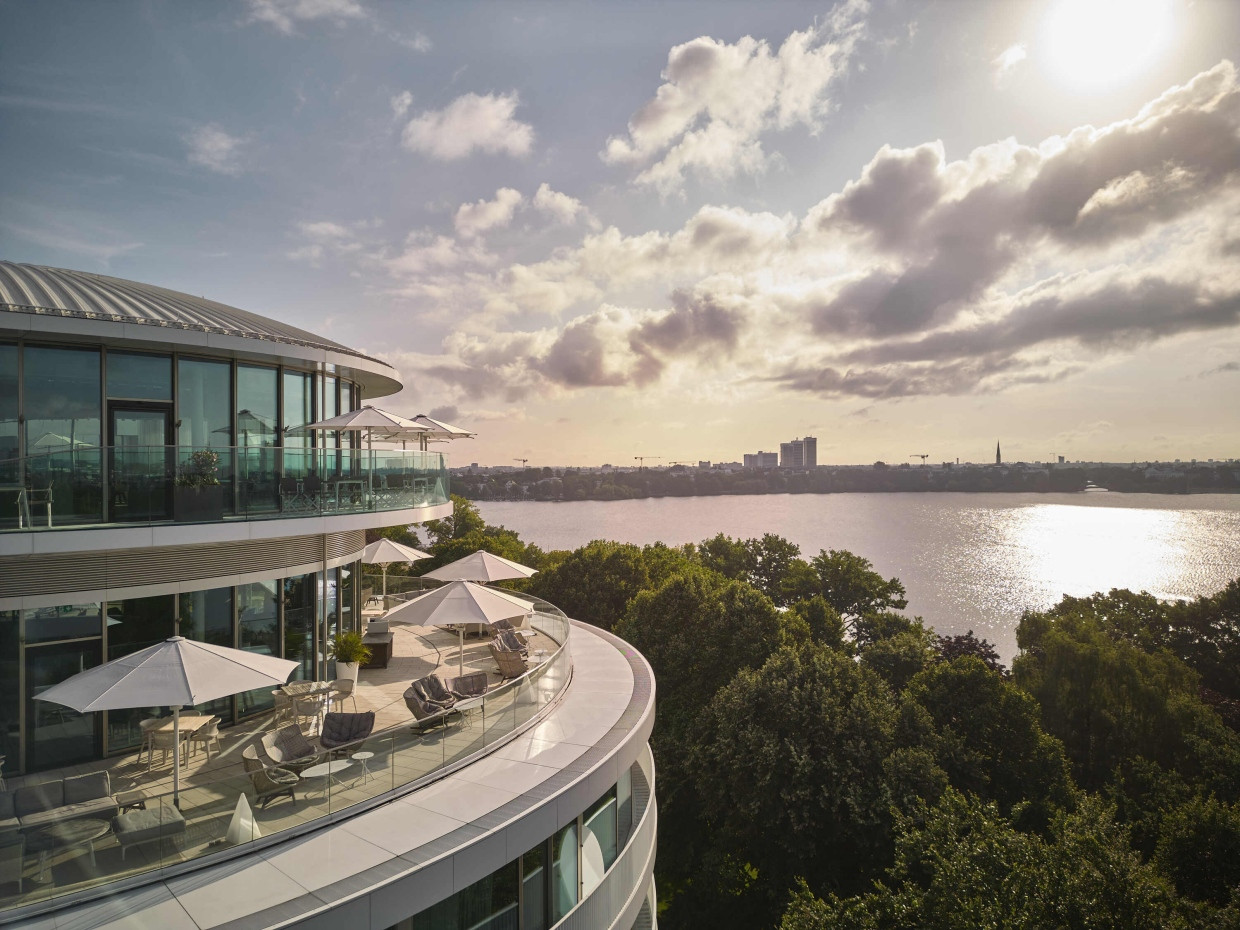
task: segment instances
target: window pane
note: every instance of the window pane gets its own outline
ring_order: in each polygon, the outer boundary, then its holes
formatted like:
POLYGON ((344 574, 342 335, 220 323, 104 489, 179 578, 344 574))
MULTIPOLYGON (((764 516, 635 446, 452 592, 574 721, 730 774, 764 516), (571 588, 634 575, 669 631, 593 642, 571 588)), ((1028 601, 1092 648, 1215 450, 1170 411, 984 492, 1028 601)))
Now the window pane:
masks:
MULTIPOLYGON (((111 661, 160 642, 175 634, 175 594, 151 597, 111 601, 107 605, 107 660, 111 661)), ((142 719, 171 713, 171 708, 153 703, 144 707, 108 711, 108 751, 139 746, 143 739, 139 724, 142 719)))
MULTIPOLYGON (((267 655, 279 656, 279 625, 276 581, 266 581, 241 585, 236 588, 238 613, 238 648, 267 655)), ((238 695, 238 715, 244 716, 270 708, 275 704, 269 688, 261 688, 238 695)))
POLYGON ((600 883, 606 870, 614 863, 617 855, 617 808, 616 789, 614 785, 606 795, 588 809, 583 818, 582 862, 582 896, 589 895, 600 883))
POLYGON ((19 664, 21 652, 19 647, 20 635, 20 612, 16 610, 0 611, 0 754, 7 758, 3 766, 8 769, 10 774, 17 768, 19 760, 20 720, 19 664))
POLYGON ((52 490, 52 510, 57 522, 87 522, 100 519, 102 506, 101 461, 100 457, 101 429, 100 352, 96 349, 28 347, 24 351, 24 371, 23 375, 26 455, 35 457, 29 459, 27 481, 31 487, 52 490))
POLYGON ((578 838, 576 821, 569 824, 557 833, 552 842, 553 859, 552 864, 552 923, 561 920, 578 901, 578 838))
POLYGON ((31 609, 24 611, 26 642, 33 643, 100 636, 102 628, 102 605, 97 602, 77 605, 66 605, 48 608, 31 609))
POLYGON ((171 356, 163 356, 109 351, 107 355, 107 397, 113 398, 138 399, 160 401, 168 401, 172 398, 171 356))
POLYGON ((318 577, 315 572, 285 579, 283 584, 285 632, 283 657, 299 662, 300 667, 293 672, 293 679, 313 680, 315 676, 314 655, 315 597, 318 577))
POLYGON ((178 406, 177 415, 180 419, 178 445, 197 448, 226 447, 232 445, 231 366, 228 362, 180 358, 178 362, 178 406))
POLYGON ((80 714, 65 706, 35 699, 39 694, 83 670, 100 664, 102 639, 30 646, 25 650, 27 743, 26 748, 26 770, 30 772, 95 760, 101 755, 101 713, 80 714))
POLYGON ((237 405, 236 424, 239 461, 238 487, 240 512, 266 511, 275 509, 278 505, 277 444, 278 429, 277 396, 277 369, 239 364, 237 371, 237 405))
POLYGON ((522 856, 522 930, 547 930, 546 899, 546 843, 542 842, 522 856))
MULTIPOLYGON (((18 455, 18 348, 14 345, 0 344, 0 461, 12 459, 18 455)), ((7 480, 5 474, 0 471, 0 481, 7 480)))
MULTIPOLYGON (((188 639, 220 646, 233 647, 232 587, 224 587, 200 591, 182 593, 179 597, 180 621, 179 626, 180 634, 188 639)), ((223 723, 232 722, 232 697, 228 696, 198 705, 198 710, 203 713, 220 716, 223 723)))

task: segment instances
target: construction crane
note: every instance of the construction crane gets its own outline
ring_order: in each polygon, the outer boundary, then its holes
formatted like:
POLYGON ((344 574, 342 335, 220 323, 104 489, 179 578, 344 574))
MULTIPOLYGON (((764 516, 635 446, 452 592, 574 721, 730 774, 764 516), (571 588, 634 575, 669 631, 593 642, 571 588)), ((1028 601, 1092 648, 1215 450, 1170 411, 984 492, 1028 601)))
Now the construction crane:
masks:
POLYGON ((649 455, 645 456, 635 455, 634 458, 635 460, 639 461, 639 470, 644 468, 644 461, 648 459, 653 460, 663 458, 660 456, 651 456, 649 455))
POLYGON ((922 459, 922 466, 924 467, 927 460, 930 456, 929 454, 910 454, 909 457, 911 458, 916 457, 922 459))
POLYGON ((676 461, 669 461, 668 464, 672 466, 681 465, 692 465, 697 463, 689 461, 682 461, 678 460, 676 461))
POLYGON ((522 465, 523 469, 525 468, 529 460, 528 458, 514 458, 514 461, 519 461, 522 465))

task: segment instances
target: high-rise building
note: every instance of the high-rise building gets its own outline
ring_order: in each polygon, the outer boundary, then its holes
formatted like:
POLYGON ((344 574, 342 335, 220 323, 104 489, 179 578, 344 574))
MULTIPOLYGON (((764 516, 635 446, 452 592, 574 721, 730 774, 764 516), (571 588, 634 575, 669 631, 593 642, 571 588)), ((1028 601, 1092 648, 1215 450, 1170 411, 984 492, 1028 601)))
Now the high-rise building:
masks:
POLYGON ((653 876, 656 813, 650 735, 654 717, 654 681, 647 662, 616 637, 543 601, 515 620, 530 637, 527 659, 501 673, 485 644, 471 646, 431 628, 388 630, 378 614, 395 603, 396 578, 364 574, 366 531, 448 517, 453 513, 444 453, 369 447, 357 433, 302 429, 402 389, 399 374, 386 363, 304 330, 188 294, 94 274, 0 261, 0 757, 7 790, 0 793, 0 924, 97 927, 345 927, 369 930, 431 926, 655 927, 653 876), (181 709, 179 740, 167 706, 79 713, 37 698, 76 673, 175 636, 294 660, 293 681, 181 709), (407 680, 435 668, 458 689, 481 685, 486 693, 432 714, 407 680), (364 630, 375 651, 355 679, 331 656, 337 633, 364 630), (344 710, 375 714, 365 742, 330 744, 344 710), (183 744, 179 792, 173 794, 175 744, 183 744))
POLYGON ((803 439, 799 438, 790 442, 780 443, 780 465, 784 468, 809 469, 817 467, 816 437, 807 436, 803 439))
POLYGON ((779 466, 779 454, 772 452, 768 452, 760 451, 753 454, 744 454, 743 459, 743 466, 746 468, 757 468, 762 469, 771 468, 775 468, 779 466))

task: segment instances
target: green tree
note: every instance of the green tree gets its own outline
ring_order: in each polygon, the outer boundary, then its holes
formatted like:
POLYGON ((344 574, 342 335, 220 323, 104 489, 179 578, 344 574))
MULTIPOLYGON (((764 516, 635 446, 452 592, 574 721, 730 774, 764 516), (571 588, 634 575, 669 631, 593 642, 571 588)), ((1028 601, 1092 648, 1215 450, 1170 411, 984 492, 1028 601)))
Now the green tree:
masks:
POLYGON ((912 678, 937 660, 934 634, 918 623, 893 635, 875 640, 859 651, 859 658, 862 665, 873 670, 891 687, 894 693, 899 693, 912 678))
POLYGON ((437 545, 448 540, 465 536, 471 532, 484 530, 486 526, 475 505, 465 498, 451 493, 451 501, 453 505, 453 512, 451 516, 443 519, 427 521, 424 525, 429 535, 432 545, 437 545))
POLYGON ((904 587, 897 578, 885 579, 874 570, 871 561, 844 550, 821 551, 810 563, 817 576, 821 595, 850 623, 865 615, 891 610, 900 610, 907 606, 904 587))
POLYGON ((1240 808, 1222 803, 1213 798, 1196 797, 1167 815, 1163 822, 1162 833, 1157 849, 1156 860, 1166 874, 1170 876, 1180 894, 1192 899, 1220 906, 1227 905, 1240 887, 1240 808))
POLYGON ((938 804, 918 817, 898 817, 895 863, 874 891, 852 898, 817 899, 809 886, 803 885, 793 897, 783 917, 780 930, 938 930, 1078 928, 1082 930, 1177 930, 1190 925, 1169 883, 1130 849, 1123 828, 1116 824, 1109 809, 1095 798, 1083 796, 1073 812, 1057 814, 1047 839, 1016 829, 993 804, 978 804, 966 795, 950 789, 938 804))

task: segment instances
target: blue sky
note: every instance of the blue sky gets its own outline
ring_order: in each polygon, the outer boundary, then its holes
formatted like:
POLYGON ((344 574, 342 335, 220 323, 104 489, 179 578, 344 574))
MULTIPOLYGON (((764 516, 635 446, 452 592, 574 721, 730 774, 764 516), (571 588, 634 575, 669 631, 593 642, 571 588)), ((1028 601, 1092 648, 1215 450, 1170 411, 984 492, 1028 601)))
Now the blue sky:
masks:
POLYGON ((459 463, 624 464, 637 454, 727 461, 805 433, 818 435, 820 461, 985 460, 999 437, 1009 458, 1138 459, 1236 456, 1240 374, 1240 92, 1240 4, 1211 0, 965 3, 365 3, 360 0, 283 0, 197 4, 0 2, 0 255, 11 260, 97 271, 187 291, 292 322, 388 359, 404 373, 407 391, 382 403, 405 413, 436 411, 481 433, 452 452, 459 463))

